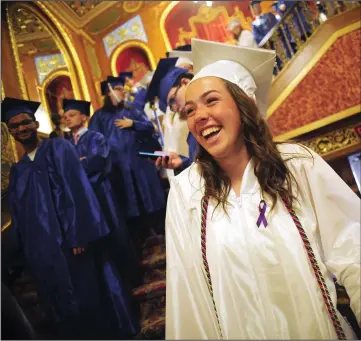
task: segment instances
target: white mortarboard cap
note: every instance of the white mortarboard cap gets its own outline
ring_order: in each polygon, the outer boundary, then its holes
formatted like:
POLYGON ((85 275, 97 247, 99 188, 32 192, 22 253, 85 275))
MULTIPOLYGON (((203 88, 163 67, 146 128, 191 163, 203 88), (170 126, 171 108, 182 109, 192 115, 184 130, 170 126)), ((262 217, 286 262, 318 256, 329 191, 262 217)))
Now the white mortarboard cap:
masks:
POLYGON ((192 58, 192 52, 190 51, 182 51, 174 50, 169 52, 169 58, 178 58, 178 59, 175 66, 183 65, 184 64, 188 64, 193 65, 192 58))
POLYGON ((272 80, 276 54, 275 51, 271 50, 256 48, 249 48, 192 38, 192 59, 194 63, 194 77, 189 84, 201 78, 214 76, 226 80, 238 86, 251 98, 255 99, 260 113, 265 117, 267 112, 268 104, 268 95, 272 80))
POLYGON ((231 20, 230 19, 227 29, 228 31, 232 31, 235 27, 240 26, 241 26, 241 23, 239 19, 235 18, 231 20))

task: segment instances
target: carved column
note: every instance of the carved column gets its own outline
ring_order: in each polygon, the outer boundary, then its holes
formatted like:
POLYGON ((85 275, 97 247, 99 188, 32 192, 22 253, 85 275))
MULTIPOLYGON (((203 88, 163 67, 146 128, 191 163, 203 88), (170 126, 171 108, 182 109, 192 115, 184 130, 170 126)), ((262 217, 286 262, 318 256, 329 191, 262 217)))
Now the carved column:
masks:
POLYGON ((11 42, 8 25, 6 21, 2 19, 1 24, 1 37, 2 35, 1 44, 2 51, 1 56, 1 69, 2 74, 1 76, 3 89, 6 96, 11 97, 18 98, 22 99, 23 97, 16 67, 15 59, 11 42))

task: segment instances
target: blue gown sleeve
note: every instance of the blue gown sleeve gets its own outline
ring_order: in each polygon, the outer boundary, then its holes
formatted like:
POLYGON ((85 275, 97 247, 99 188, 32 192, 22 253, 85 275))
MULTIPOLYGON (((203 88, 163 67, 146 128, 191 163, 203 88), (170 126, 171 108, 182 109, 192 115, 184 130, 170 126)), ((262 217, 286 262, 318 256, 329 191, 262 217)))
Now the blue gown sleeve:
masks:
POLYGON ((16 254, 18 252, 23 249, 22 248, 21 239, 18 227, 17 217, 19 216, 19 212, 14 195, 15 191, 14 187, 16 183, 16 171, 13 165, 10 170, 9 185, 8 189, 9 197, 8 196, 11 218, 11 227, 14 231, 13 236, 12 250, 11 251, 12 255, 16 254))
POLYGON ((104 134, 103 129, 101 122, 101 121, 99 118, 99 113, 98 111, 93 114, 93 115, 90 119, 88 123, 88 129, 91 130, 99 132, 103 134, 104 134))
POLYGON ((91 140, 90 145, 87 150, 86 158, 81 160, 81 163, 85 171, 89 177, 96 174, 103 172, 106 168, 109 155, 109 149, 106 143, 104 136, 100 134, 96 134, 91 140))
POLYGON ((49 155, 49 175, 51 180, 56 209, 63 233, 63 245, 70 248, 79 247, 83 247, 94 241, 95 241, 108 234, 109 230, 99 205, 87 176, 80 162, 75 148, 67 141, 63 139, 53 139, 52 150, 52 155, 49 155))
POLYGON ((253 24, 252 25, 252 33, 256 42, 257 42, 258 45, 262 40, 264 36, 261 31, 259 27, 253 24))
POLYGON ((135 131, 144 132, 148 132, 153 133, 154 131, 154 127, 152 123, 148 118, 144 112, 139 110, 134 109, 132 112, 133 127, 131 128, 135 130, 135 131))
MULTIPOLYGON (((270 26, 269 30, 271 30, 278 22, 274 14, 272 13, 268 13, 267 12, 268 18, 270 21, 270 26)), ((268 33, 267 31, 266 35, 268 33)))
POLYGON ((135 96, 135 98, 133 102, 133 106, 137 109, 139 110, 143 110, 144 107, 146 102, 147 90, 143 88, 142 88, 140 89, 139 89, 135 96))

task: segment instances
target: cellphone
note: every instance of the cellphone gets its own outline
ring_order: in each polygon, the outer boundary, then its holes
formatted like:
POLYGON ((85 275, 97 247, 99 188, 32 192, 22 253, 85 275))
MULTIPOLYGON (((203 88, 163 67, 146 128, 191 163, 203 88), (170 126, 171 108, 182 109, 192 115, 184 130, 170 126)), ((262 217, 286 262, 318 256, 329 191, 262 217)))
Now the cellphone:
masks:
POLYGON ((136 154, 140 157, 155 160, 159 157, 168 156, 168 154, 164 152, 156 152, 152 153, 144 152, 139 152, 136 154))

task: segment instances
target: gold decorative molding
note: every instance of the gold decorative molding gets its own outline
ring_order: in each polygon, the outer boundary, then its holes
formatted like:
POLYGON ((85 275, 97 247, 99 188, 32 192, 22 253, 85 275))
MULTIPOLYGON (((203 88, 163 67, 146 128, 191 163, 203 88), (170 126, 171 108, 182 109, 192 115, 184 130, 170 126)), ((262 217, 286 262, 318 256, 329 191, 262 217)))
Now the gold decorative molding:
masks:
POLYGON ((21 64, 18 52, 17 45, 16 41, 12 24, 12 22, 9 11, 9 7, 7 5, 6 12, 7 20, 9 31, 11 46, 13 52, 18 80, 19 80, 21 94, 23 99, 28 100, 29 98, 25 82, 24 76, 22 71, 21 64))
POLYGON ((165 22, 167 17, 171 11, 180 1, 171 1, 169 5, 165 8, 161 16, 160 21, 160 27, 161 33, 163 37, 166 47, 167 52, 172 50, 172 47, 169 40, 167 32, 166 33, 165 22))
POLYGON ((1 121, 1 191, 6 191, 8 187, 9 183, 9 179, 11 164, 18 162, 18 157, 16 148, 15 141, 9 132, 6 124, 1 121))
POLYGON ((120 53, 126 49, 132 47, 136 47, 141 49, 145 51, 152 70, 156 69, 156 64, 154 58, 154 57, 150 49, 145 43, 138 41, 128 41, 128 42, 121 44, 116 48, 114 50, 112 53, 111 58, 111 69, 113 76, 117 77, 118 75, 116 67, 116 61, 120 53))
POLYGON ((94 74, 96 79, 99 80, 101 79, 102 75, 101 71, 96 54, 94 47, 91 45, 85 44, 86 48, 87 55, 92 69, 92 71, 94 74))
POLYGON ((127 13, 133 13, 139 10, 142 6, 143 5, 142 1, 123 1, 123 10, 127 13))
POLYGON ((65 2, 68 7, 80 18, 86 15, 101 3, 101 1, 100 0, 96 0, 88 1, 90 0, 86 1, 67 1, 65 2))
POLYGON ((6 98, 5 93, 2 80, 1 81, 1 99, 4 100, 5 96, 6 98))
MULTIPOLYGON (((69 7, 69 6, 60 1, 56 1, 46 2, 42 2, 46 8, 50 11, 55 12, 57 16, 61 17, 62 21, 75 33, 84 37, 87 41, 93 45, 95 45, 95 41, 89 34, 85 32, 82 28, 86 23, 84 19, 77 17, 69 7)), ((104 2, 112 5, 112 1, 104 2)))
POLYGON ((331 153, 343 150, 350 147, 355 146, 361 143, 361 139, 356 132, 354 126, 339 129, 310 140, 300 142, 314 151, 321 156, 325 156, 331 153))
POLYGON ((361 112, 361 105, 357 105, 347 109, 335 114, 326 117, 322 119, 303 126, 281 135, 274 137, 274 141, 284 141, 307 133, 313 130, 318 129, 322 127, 332 123, 346 118, 361 112))
MULTIPOLYGON (((235 11, 232 16, 229 17, 229 20, 234 19, 239 19, 241 23, 242 28, 246 30, 248 30, 252 32, 252 25, 253 19, 250 17, 246 17, 243 12, 244 11, 239 10, 239 8, 237 5, 235 8, 235 11)), ((228 12, 227 13, 228 15, 228 12)))
POLYGON ((344 35, 361 28, 361 21, 359 21, 343 28, 333 33, 326 42, 310 60, 305 66, 302 70, 289 84, 285 89, 278 97, 270 106, 267 113, 267 118, 269 118, 286 99, 317 63, 329 49, 336 41, 336 40, 344 35))
POLYGON ((2 232, 3 232, 10 227, 11 223, 11 219, 9 220, 3 225, 2 224, 1 231, 2 232))
MULTIPOLYGON (((45 17, 43 20, 44 24, 49 27, 47 27, 52 35, 56 43, 59 47, 63 54, 67 65, 69 70, 71 81, 76 99, 80 99, 84 98, 85 100, 90 101, 90 96, 88 86, 79 57, 69 35, 64 28, 59 22, 56 18, 41 1, 36 1, 37 6, 41 8, 54 24, 59 31, 61 35, 65 40, 65 44, 60 38, 56 31, 50 26, 46 25, 46 21, 45 17), (81 96, 79 85, 81 86, 83 96, 81 96), (79 77, 79 84, 76 76, 76 75, 79 77), (68 53, 68 46, 70 53, 68 53)), ((39 12, 40 17, 44 16, 39 12)), ((21 5, 24 6, 25 4, 21 5)))

